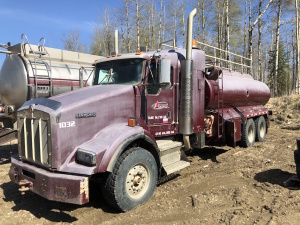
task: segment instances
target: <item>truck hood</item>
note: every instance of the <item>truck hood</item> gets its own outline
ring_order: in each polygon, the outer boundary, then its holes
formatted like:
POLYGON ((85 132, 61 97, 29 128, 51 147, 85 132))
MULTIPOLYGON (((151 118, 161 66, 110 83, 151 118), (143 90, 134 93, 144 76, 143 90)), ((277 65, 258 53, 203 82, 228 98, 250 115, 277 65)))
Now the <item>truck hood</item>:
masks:
POLYGON ((53 97, 51 99, 61 103, 61 109, 59 119, 55 125, 52 122, 52 134, 56 134, 52 138, 53 148, 52 157, 53 167, 59 169, 60 167, 75 148, 85 142, 91 139, 104 128, 112 124, 119 123, 127 123, 129 117, 135 117, 135 103, 134 90, 132 85, 102 85, 100 86, 96 86, 84 88, 80 90, 67 93, 53 97))

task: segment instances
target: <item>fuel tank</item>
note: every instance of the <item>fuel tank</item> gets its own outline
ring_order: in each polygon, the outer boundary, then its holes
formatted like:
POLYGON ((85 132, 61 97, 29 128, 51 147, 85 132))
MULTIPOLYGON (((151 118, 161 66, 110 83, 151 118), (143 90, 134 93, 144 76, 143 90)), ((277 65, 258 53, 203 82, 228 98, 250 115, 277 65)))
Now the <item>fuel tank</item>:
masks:
MULTIPOLYGON (((252 75, 246 74, 242 74, 238 72, 231 72, 227 70, 223 70, 223 78, 215 81, 206 79, 205 82, 205 110, 218 108, 218 98, 223 100, 223 108, 228 107, 239 107, 255 105, 265 105, 268 101, 270 97, 270 90, 267 85, 262 82, 253 79, 252 75)), ((219 104, 221 104, 220 100, 219 104)))

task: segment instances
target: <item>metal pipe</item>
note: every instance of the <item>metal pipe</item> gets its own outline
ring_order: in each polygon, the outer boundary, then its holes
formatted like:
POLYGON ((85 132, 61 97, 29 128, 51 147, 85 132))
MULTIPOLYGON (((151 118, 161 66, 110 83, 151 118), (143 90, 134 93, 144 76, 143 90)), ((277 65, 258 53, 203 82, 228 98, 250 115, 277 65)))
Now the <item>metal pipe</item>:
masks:
POLYGON ((187 33, 187 43, 186 54, 186 58, 187 60, 191 60, 192 50, 192 38, 193 22, 193 18, 196 14, 197 13, 197 9, 195 8, 196 9, 192 10, 188 17, 188 20, 187 24, 188 22, 187 33))
POLYGON ((163 45, 168 47, 173 47, 175 50, 175 48, 180 49, 176 47, 175 44, 175 39, 169 39, 171 40, 164 41, 159 43, 159 49, 163 49, 162 48, 163 45), (167 45, 164 43, 170 43, 168 42, 172 42, 172 46, 171 45, 167 45))
POLYGON ((7 49, 8 47, 8 45, 6 44, 1 44, 0 42, 0 47, 3 48, 7 49))
POLYGON ((0 49, 0 53, 8 54, 12 54, 12 52, 11 51, 1 50, 0 49))
POLYGON ((118 30, 115 30, 115 34, 114 39, 115 43, 114 48, 115 46, 116 57, 118 54, 118 30))
POLYGON ((84 67, 81 67, 79 70, 79 87, 82 88, 83 88, 83 73, 84 67))
POLYGON ((180 94, 180 112, 179 119, 180 123, 179 128, 179 133, 184 134, 185 145, 188 150, 190 147, 189 138, 185 137, 193 133, 193 78, 192 76, 193 72, 192 49, 192 36, 193 18, 196 14, 197 10, 196 8, 189 14, 188 21, 187 44, 186 55, 186 59, 181 61, 181 82, 180 87, 181 85, 180 94))

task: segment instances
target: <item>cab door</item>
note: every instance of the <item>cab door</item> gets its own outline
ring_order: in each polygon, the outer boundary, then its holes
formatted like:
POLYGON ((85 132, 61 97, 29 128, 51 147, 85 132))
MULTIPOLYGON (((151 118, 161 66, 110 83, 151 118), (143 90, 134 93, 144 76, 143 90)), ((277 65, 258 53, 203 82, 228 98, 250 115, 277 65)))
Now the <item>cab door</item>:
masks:
POLYGON ((159 82, 159 70, 160 64, 153 61, 148 67, 148 77, 146 87, 147 110, 147 114, 146 123, 148 127, 150 132, 154 134, 156 137, 161 136, 166 136, 174 134, 175 125, 174 94, 175 94, 173 86, 173 70, 171 66, 170 70, 170 74, 169 72, 171 82, 167 83, 159 82))

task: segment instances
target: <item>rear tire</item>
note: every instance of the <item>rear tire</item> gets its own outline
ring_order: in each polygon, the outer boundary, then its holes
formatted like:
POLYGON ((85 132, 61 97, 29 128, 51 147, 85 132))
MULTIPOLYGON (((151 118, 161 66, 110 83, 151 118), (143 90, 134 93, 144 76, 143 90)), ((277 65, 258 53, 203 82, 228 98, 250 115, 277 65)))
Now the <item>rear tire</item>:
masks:
POLYGON ((243 128, 241 140, 241 146, 244 147, 248 147, 253 146, 253 145, 255 141, 255 132, 256 134, 255 124, 253 120, 254 119, 248 119, 246 123, 243 128))
POLYGON ((102 187, 103 195, 108 204, 115 208, 125 212, 137 207, 139 205, 143 204, 151 198, 153 194, 156 187, 158 176, 158 170, 156 162, 152 154, 148 151, 140 147, 136 147, 124 152, 118 160, 112 173, 110 173, 102 187))
POLYGON ((264 117, 262 116, 258 117, 255 121, 256 133, 256 141, 263 142, 266 134, 266 122, 264 117))

